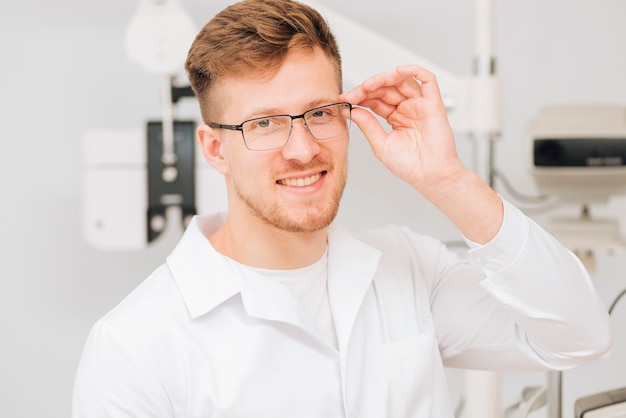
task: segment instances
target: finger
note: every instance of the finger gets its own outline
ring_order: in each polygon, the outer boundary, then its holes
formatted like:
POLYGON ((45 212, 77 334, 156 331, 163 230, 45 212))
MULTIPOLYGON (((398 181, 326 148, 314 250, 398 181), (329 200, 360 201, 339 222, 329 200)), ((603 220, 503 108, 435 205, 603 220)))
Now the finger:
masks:
POLYGON ((386 94, 389 101, 397 101, 401 100, 401 97, 391 97, 395 94, 398 94, 397 88, 394 93, 392 87, 383 87, 382 85, 370 87, 364 82, 351 90, 350 92, 344 93, 340 96, 341 99, 354 104, 360 104, 366 100, 377 99, 382 99, 386 94))
POLYGON ((358 105, 364 101, 367 97, 367 92, 363 89, 362 84, 354 88, 348 92, 343 93, 339 96, 339 100, 348 102, 354 104, 358 105))
POLYGON ((365 80, 362 84, 365 90, 374 90, 386 86, 396 85, 401 82, 403 77, 396 71, 394 72, 383 72, 372 76, 365 80))
POLYGON ((407 98, 419 98, 423 97, 423 91, 422 93, 421 83, 413 77, 405 77, 401 83, 397 87, 398 92, 407 98))
POLYGON ((360 107, 368 108, 378 115, 386 119, 390 116, 389 115, 397 109, 397 106, 378 99, 370 99, 364 101, 359 104, 360 107))
POLYGON ((380 92, 389 89, 395 89, 399 91, 399 87, 404 84, 407 86, 403 90, 408 96, 421 95, 418 83, 414 81, 412 76, 403 76, 395 72, 386 72, 374 75, 353 89, 349 92, 344 94, 346 99, 352 102, 357 103, 364 100, 368 97, 379 97, 380 92), (413 87, 412 89, 408 87, 413 87))
POLYGON ((380 156, 380 150, 382 147, 381 143, 387 134, 384 128, 375 116, 365 109, 356 107, 352 111, 352 121, 356 124, 370 144, 375 154, 380 156))
POLYGON ((365 103, 371 101, 378 101, 386 103, 395 107, 408 98, 396 88, 384 87, 371 92, 364 92, 359 96, 346 94, 340 96, 340 100, 345 100, 357 105, 369 107, 369 105, 365 103))
POLYGON ((381 73, 374 76, 362 83, 364 91, 375 91, 386 88, 391 88, 396 89, 402 93, 406 97, 418 97, 422 96, 420 83, 414 78, 412 74, 404 75, 397 72, 390 73, 381 73))
POLYGON ((415 65, 401 65, 403 66, 398 66, 396 70, 399 75, 406 77, 412 77, 419 82, 422 93, 425 97, 434 98, 439 98, 441 95, 438 83, 435 75, 422 67, 415 65))

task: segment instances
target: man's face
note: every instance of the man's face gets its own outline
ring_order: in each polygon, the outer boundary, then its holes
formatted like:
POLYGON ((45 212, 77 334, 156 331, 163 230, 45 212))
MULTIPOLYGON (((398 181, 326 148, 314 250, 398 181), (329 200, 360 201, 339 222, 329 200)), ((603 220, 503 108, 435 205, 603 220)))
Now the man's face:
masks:
MULTIPOLYGON (((314 139, 306 129, 302 119, 295 119, 288 143, 282 148, 265 151, 252 151, 247 149, 239 131, 221 130, 215 134, 221 138, 220 150, 224 158, 224 170, 229 198, 229 212, 233 220, 260 222, 290 232, 313 232, 327 227, 337 214, 340 200, 346 183, 348 134, 321 141, 314 139)), ((292 51, 278 72, 268 77, 233 78, 221 81, 216 96, 223 98, 223 110, 220 123, 237 124, 252 118, 282 114, 299 115, 312 108, 337 102, 340 91, 335 66, 321 51, 292 51)))

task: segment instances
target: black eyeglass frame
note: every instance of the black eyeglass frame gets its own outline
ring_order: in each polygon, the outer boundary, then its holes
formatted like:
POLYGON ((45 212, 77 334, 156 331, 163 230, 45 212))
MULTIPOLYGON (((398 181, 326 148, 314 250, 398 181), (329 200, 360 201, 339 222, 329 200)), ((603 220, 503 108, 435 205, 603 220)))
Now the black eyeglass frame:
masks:
POLYGON ((299 115, 294 116, 288 114, 272 115, 248 119, 237 125, 223 124, 208 122, 207 125, 216 129, 221 129, 239 131, 242 133, 242 138, 247 148, 252 151, 264 151, 281 148, 288 143, 293 125, 293 121, 297 119, 303 119, 305 127, 309 133, 314 139, 322 141, 326 139, 318 139, 312 134, 306 122, 305 115, 309 114, 314 111, 332 106, 341 105, 345 105, 349 107, 350 122, 351 120, 351 113, 354 106, 347 102, 337 102, 312 108, 299 115), (249 122, 271 118, 275 118, 276 117, 289 117, 291 120, 290 130, 285 143, 280 146, 272 148, 259 150, 257 149, 250 149, 245 139, 245 135, 243 133, 243 125, 249 122))

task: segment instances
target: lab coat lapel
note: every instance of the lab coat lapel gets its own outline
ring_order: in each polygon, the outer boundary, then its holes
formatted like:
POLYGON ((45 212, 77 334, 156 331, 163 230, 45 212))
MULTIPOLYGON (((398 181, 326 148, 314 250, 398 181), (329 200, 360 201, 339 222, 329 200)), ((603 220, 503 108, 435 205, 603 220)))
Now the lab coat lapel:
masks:
POLYGON ((354 326, 355 321, 365 296, 370 287, 379 263, 380 251, 358 240, 350 235, 340 226, 332 225, 329 230, 329 255, 328 264, 329 275, 328 280, 329 298, 340 349, 345 352, 354 326))
MULTIPOLYGON (((236 271, 233 276, 240 279, 241 295, 245 310, 249 316, 261 319, 286 323, 302 329, 309 334, 320 340, 319 331, 317 325, 311 316, 302 308, 300 304, 289 290, 284 286, 269 279, 258 273, 251 270, 244 271, 236 271)), ((237 265, 233 267, 237 269, 242 267, 237 265)))

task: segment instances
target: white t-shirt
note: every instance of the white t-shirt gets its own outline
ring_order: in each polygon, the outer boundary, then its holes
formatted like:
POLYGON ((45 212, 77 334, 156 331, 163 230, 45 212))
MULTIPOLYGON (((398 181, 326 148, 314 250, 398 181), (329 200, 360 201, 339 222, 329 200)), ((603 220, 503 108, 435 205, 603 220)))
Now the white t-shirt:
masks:
MULTIPOLYGON (((286 270, 279 270, 263 269, 246 266, 239 264, 241 270, 251 269, 267 278, 283 285, 289 290, 300 303, 303 309, 312 317, 319 327, 320 335, 337 349, 338 345, 328 294, 328 246, 322 257, 314 263, 308 266, 302 268, 286 270)), ((232 264, 236 262, 231 260, 232 264)))

